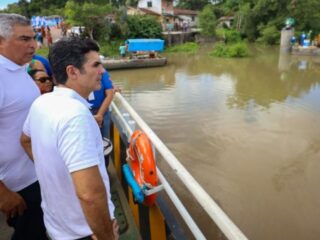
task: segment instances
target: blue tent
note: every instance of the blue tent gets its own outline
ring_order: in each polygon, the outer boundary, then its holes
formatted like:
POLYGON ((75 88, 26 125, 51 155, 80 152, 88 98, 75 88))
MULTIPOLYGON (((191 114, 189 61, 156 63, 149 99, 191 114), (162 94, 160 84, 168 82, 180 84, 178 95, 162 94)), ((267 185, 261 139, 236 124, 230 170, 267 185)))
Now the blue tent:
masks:
POLYGON ((163 51, 164 47, 164 40, 158 39, 129 39, 125 42, 128 44, 128 50, 129 52, 142 51, 163 51))
POLYGON ((50 27, 55 26, 58 24, 62 21, 61 17, 39 16, 32 16, 31 21, 31 23, 33 27, 50 26, 50 27))

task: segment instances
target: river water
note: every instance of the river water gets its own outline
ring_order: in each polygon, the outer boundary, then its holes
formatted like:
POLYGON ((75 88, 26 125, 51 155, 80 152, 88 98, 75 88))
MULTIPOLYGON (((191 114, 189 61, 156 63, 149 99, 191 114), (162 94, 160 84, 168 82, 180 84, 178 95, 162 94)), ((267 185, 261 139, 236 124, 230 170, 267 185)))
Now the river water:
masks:
MULTIPOLYGON (((275 240, 319 239, 320 201, 320 58, 295 57, 280 53, 278 48, 252 47, 250 58, 238 59, 229 59, 213 58, 208 56, 209 46, 203 48, 196 54, 188 54, 180 53, 168 55, 168 66, 158 68, 112 71, 111 76, 116 85, 121 86, 123 94, 129 102, 202 186, 219 204, 249 239, 275 240)), ((207 226, 207 220, 200 215, 195 217, 209 239, 214 238, 214 234, 207 226)), ((182 193, 183 198, 188 199, 188 193, 182 193)))

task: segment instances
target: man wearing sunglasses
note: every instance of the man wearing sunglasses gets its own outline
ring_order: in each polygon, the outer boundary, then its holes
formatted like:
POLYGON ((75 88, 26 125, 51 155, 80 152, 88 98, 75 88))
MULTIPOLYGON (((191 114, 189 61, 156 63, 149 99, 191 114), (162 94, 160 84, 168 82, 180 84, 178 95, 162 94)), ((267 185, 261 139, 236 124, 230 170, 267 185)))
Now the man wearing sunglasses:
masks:
POLYGON ((26 63, 30 62, 36 49, 35 34, 28 20, 23 16, 15 14, 0 14, 0 144, 0 211, 6 215, 7 221, 10 226, 14 227, 13 240, 33 239, 38 240, 47 239, 43 219, 42 211, 40 205, 41 199, 39 186, 36 175, 34 165, 22 148, 19 142, 23 124, 32 102, 40 95, 38 88, 26 71, 27 68, 26 63))

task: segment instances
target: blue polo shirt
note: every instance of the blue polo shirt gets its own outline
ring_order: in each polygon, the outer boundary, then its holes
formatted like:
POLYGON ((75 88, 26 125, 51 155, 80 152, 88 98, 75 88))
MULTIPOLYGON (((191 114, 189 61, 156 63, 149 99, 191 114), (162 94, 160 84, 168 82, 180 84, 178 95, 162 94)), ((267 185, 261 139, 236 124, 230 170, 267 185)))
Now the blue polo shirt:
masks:
POLYGON ((106 96, 105 94, 105 90, 111 89, 113 88, 112 83, 112 82, 107 71, 105 71, 102 75, 101 84, 101 88, 98 90, 94 91, 94 100, 88 100, 88 102, 92 104, 92 109, 99 109, 103 102, 106 96))

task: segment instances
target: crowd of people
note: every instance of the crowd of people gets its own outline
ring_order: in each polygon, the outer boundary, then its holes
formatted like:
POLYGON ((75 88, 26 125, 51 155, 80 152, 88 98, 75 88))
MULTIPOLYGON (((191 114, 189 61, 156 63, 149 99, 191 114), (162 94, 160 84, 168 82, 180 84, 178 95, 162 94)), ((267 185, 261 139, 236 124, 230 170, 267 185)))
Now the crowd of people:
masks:
POLYGON ((44 46, 51 46, 51 45, 53 42, 53 40, 51 32, 51 28, 48 26, 46 27, 42 26, 38 28, 34 28, 34 32, 36 33, 35 38, 36 38, 37 46, 38 48, 42 48, 44 46))
POLYGON ((163 29, 167 30, 168 32, 175 31, 189 32, 190 30, 190 22, 186 20, 175 19, 175 21, 173 22, 169 22, 171 21, 167 20, 166 24, 163 25, 163 29))
POLYGON ((29 20, 18 14, 2 14, 0 16, 0 165, 0 211, 5 214, 8 225, 14 228, 12 240, 29 239, 37 240, 58 239, 119 239, 118 224, 114 217, 114 206, 111 200, 109 178, 105 166, 103 137, 108 137, 109 112, 108 108, 112 100, 114 89, 108 74, 103 67, 99 55, 99 46, 93 40, 76 38, 62 38, 50 47, 48 60, 35 54, 37 48, 36 33, 32 28, 29 20))

